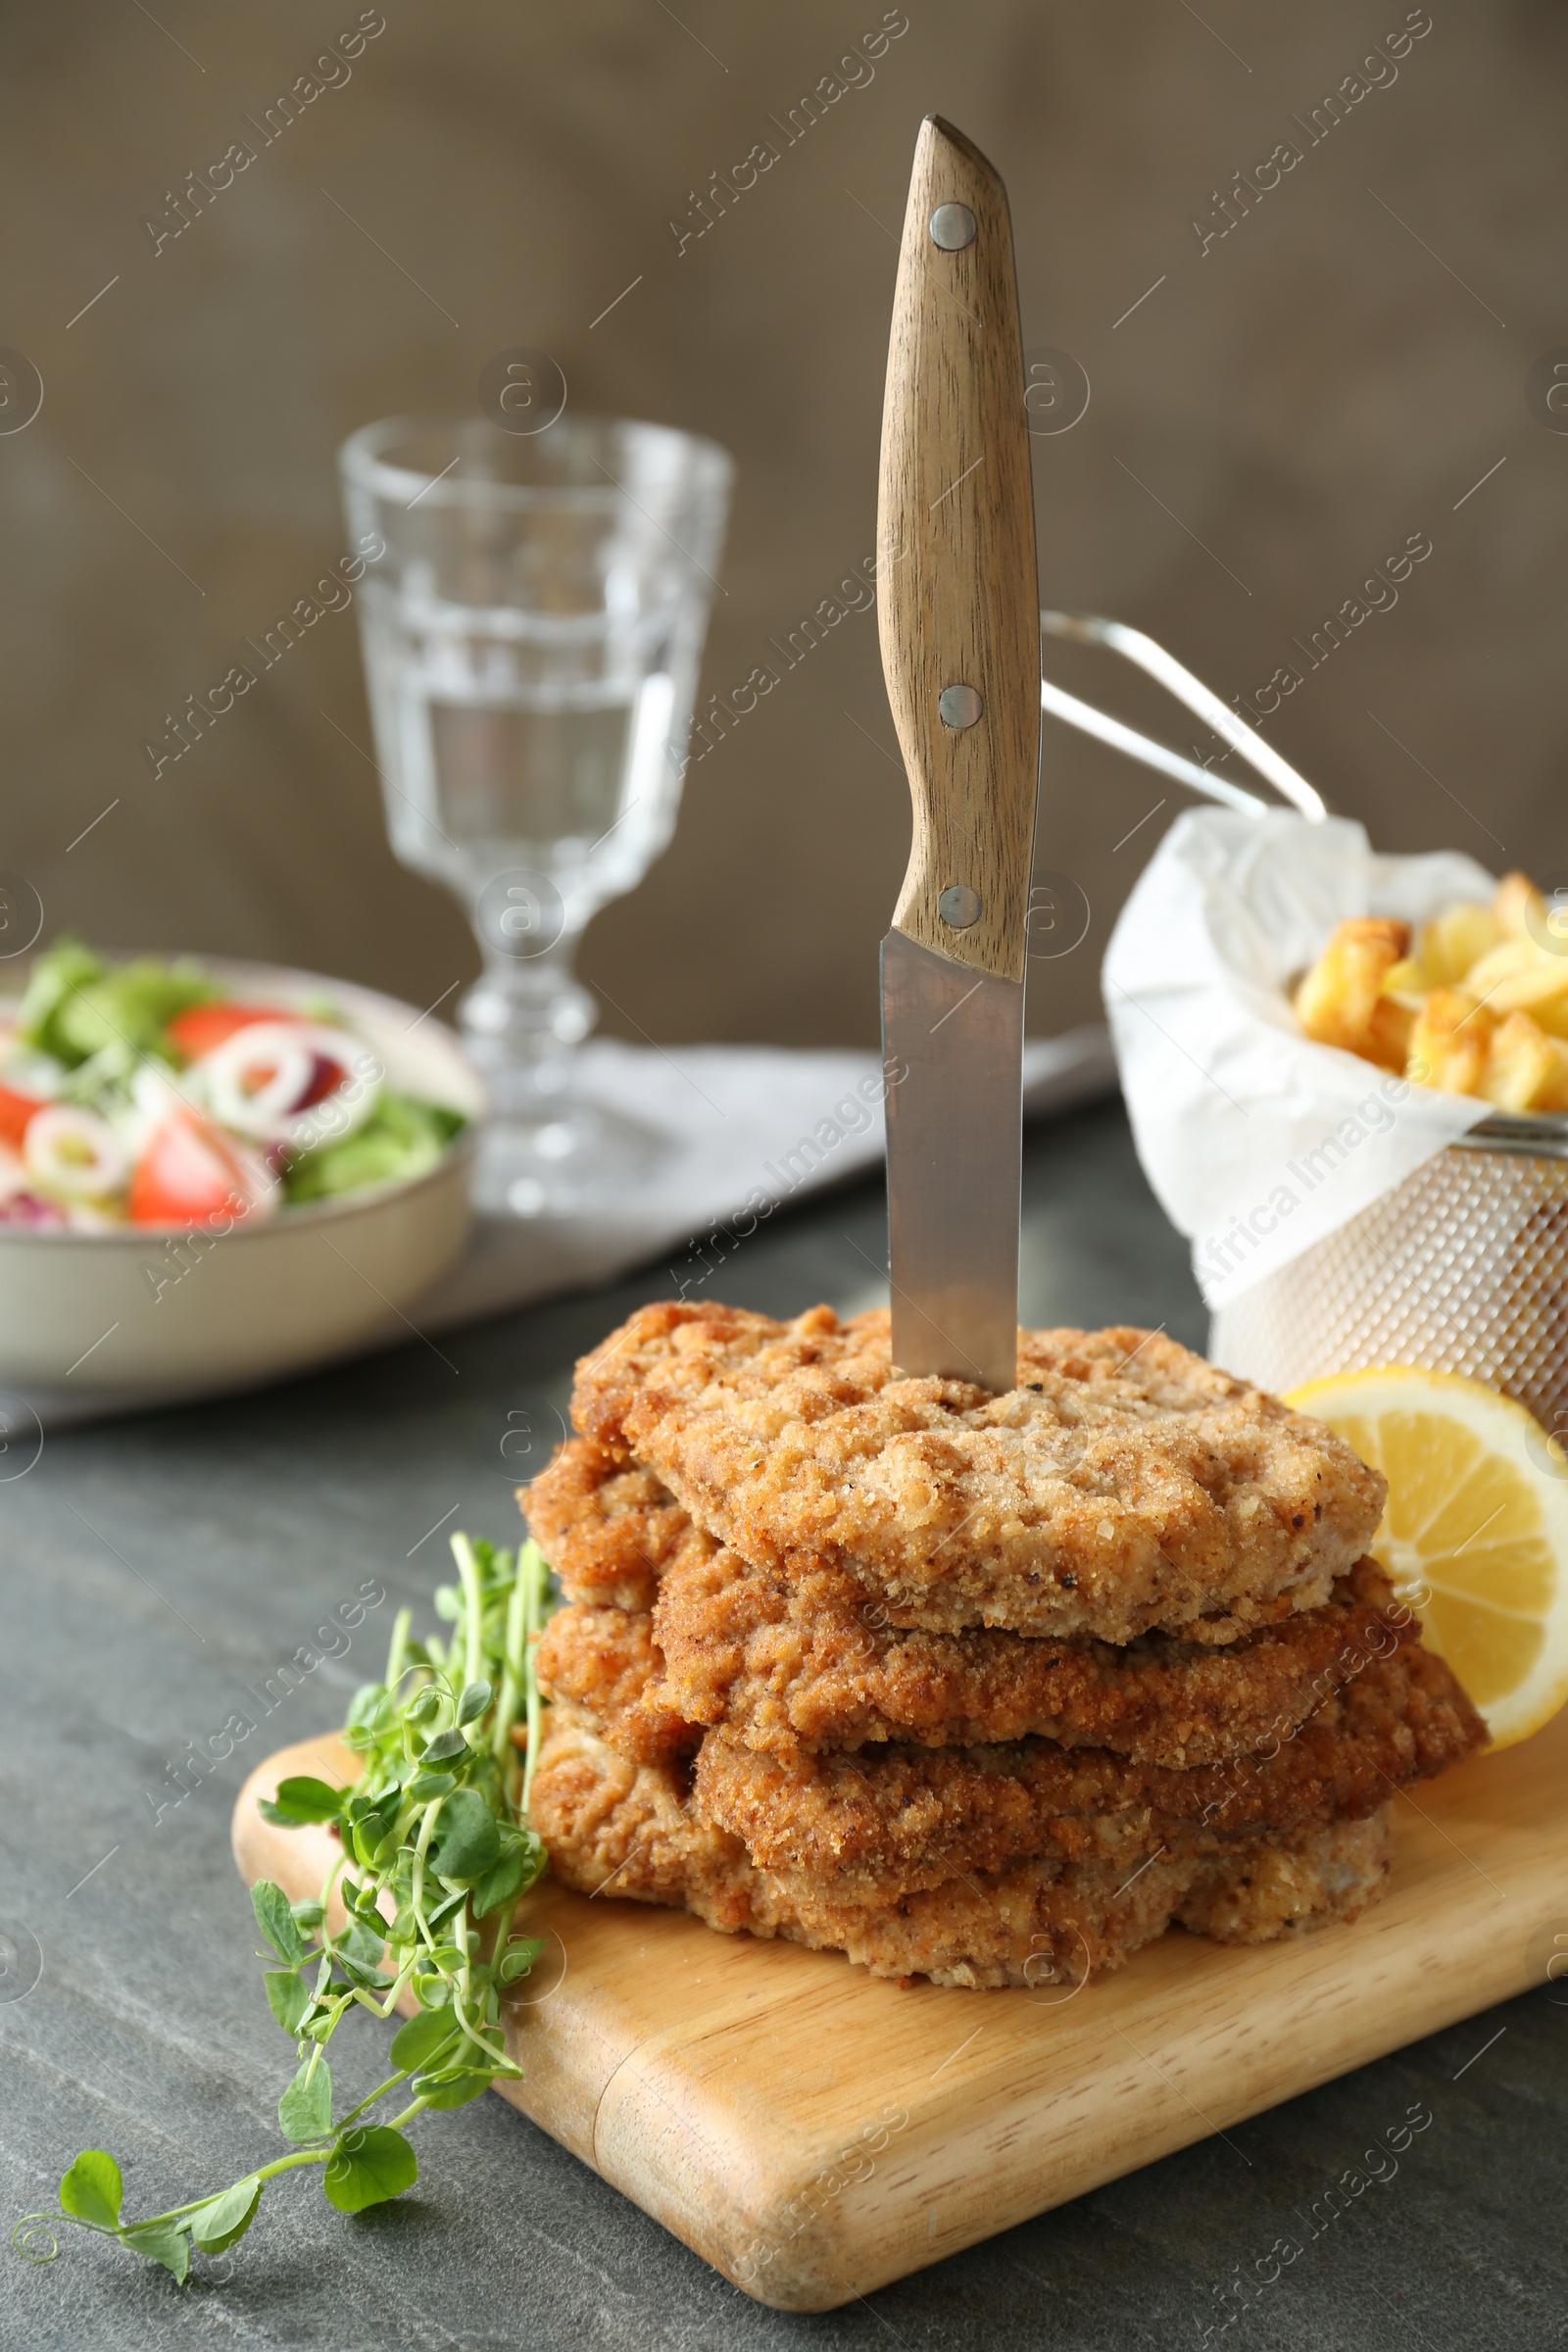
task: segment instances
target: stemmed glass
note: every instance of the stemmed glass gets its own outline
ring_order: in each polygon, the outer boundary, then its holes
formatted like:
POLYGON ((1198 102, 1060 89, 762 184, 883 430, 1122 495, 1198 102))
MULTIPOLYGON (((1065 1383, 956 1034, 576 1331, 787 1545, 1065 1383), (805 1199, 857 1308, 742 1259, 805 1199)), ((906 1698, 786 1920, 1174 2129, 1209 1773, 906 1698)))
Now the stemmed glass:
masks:
POLYGON ((454 890, 470 912, 485 967, 459 1009, 466 1040, 489 1086, 492 1114, 479 1150, 474 1189, 481 1208, 520 1216, 571 1214, 612 1200, 643 1175, 662 1147, 649 1131, 587 1099, 575 1080, 574 1052, 598 1019, 596 1002, 572 975, 576 944, 592 913, 638 883, 674 829, 685 745, 734 467, 716 444, 651 423, 563 417, 531 436, 472 418, 390 418, 354 433, 339 454, 349 526, 364 553, 382 543, 360 587, 362 640, 391 844, 401 861, 454 890))

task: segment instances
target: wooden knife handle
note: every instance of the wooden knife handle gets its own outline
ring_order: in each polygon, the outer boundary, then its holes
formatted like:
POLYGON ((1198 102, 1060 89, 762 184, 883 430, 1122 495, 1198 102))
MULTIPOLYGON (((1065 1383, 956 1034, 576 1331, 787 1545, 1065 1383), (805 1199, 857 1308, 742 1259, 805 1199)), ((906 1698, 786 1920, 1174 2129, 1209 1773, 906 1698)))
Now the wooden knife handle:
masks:
MULTIPOLYGON (((1041 722, 1038 601, 1028 428, 1010 218, 1003 181, 983 154, 939 116, 924 120, 916 146, 897 277, 883 417, 879 493, 878 619, 885 679, 913 798, 914 844, 893 923, 912 940, 975 969, 1015 980, 1023 978, 1041 722), (948 687, 969 687, 981 700, 974 723, 955 726, 943 719, 941 698, 948 687), (972 239, 953 249, 963 216, 944 215, 933 234, 933 216, 943 207, 965 207, 975 222, 972 239)), ((965 697, 948 704, 961 718, 965 697)))

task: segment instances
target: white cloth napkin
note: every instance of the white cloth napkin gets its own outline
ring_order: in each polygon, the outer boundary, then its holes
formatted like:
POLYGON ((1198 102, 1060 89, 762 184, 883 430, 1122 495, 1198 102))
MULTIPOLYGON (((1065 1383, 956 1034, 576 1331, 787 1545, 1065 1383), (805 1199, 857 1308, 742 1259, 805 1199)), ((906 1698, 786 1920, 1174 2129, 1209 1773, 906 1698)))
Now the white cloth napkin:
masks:
MULTIPOLYGON (((782 1205, 882 1163, 885 1149, 880 1064, 874 1054, 711 1046, 650 1049, 607 1039, 589 1041, 580 1054, 582 1091, 664 1138, 668 1153, 616 1211, 552 1222, 481 1217, 464 1256, 415 1312, 421 1328, 449 1328, 560 1292, 598 1283, 669 1250, 669 1296, 695 1294, 712 1279, 712 1295, 723 1297, 723 1260, 782 1205)), ((1106 1031, 1095 1026, 1025 1044, 1025 1113, 1038 1114, 1114 1091, 1114 1065, 1106 1031)))
POLYGON ((1350 1054, 1311 1042, 1301 1032, 1287 995, 1342 918, 1375 913, 1420 923, 1458 900, 1490 900, 1495 882, 1478 863, 1456 852, 1396 858, 1374 853, 1360 824, 1338 818, 1316 825, 1288 810, 1257 817, 1207 808, 1183 814, 1169 831, 1127 901, 1105 952, 1104 995, 1137 1150, 1152 1186, 1176 1227, 1192 1241, 1194 1271, 1210 1308, 1218 1308, 1341 1226, 1489 1113, 1487 1103, 1412 1084, 1350 1054))

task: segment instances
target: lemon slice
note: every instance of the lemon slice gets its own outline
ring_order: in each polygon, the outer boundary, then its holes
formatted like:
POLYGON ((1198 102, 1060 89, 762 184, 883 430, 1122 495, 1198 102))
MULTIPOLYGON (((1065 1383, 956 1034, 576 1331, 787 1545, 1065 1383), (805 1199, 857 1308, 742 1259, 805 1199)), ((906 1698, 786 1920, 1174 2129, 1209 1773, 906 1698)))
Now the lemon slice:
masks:
POLYGON ((1325 1422, 1390 1482, 1386 1512, 1370 1548, 1421 1618, 1426 1644, 1445 1658, 1487 1722, 1494 1746, 1507 1746, 1538 1731, 1568 1699, 1568 1456, 1525 1408, 1473 1379, 1395 1364, 1314 1380, 1290 1394, 1290 1404, 1325 1422))

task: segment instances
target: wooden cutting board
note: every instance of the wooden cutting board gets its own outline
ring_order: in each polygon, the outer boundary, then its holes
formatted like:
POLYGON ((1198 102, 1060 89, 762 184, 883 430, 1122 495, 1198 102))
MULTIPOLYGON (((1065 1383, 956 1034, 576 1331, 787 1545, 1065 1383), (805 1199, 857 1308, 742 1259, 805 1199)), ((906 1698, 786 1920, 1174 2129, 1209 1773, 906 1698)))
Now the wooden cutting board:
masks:
MULTIPOLYGON (((551 1946, 509 2015, 509 2048, 527 2073, 501 2093, 757 2300, 796 2311, 828 2310, 1544 1980, 1556 1934, 1568 1952, 1568 1711, 1530 1742, 1466 1764, 1399 1802, 1391 1890, 1361 1921, 1286 1944, 1228 1948, 1175 1930, 1114 1973, 1063 1999, 1049 1989, 971 1992, 874 1980, 840 1957, 713 1932, 684 1914, 541 1886, 527 1922, 551 1946)), ((333 1739, 289 1746, 251 1775, 236 1803, 232 1841, 244 1878, 273 1877, 296 1898, 318 1892, 337 1848, 324 1831, 270 1829, 255 1807, 289 1773, 351 1779, 357 1763, 333 1739)))

